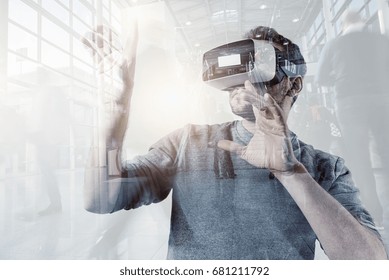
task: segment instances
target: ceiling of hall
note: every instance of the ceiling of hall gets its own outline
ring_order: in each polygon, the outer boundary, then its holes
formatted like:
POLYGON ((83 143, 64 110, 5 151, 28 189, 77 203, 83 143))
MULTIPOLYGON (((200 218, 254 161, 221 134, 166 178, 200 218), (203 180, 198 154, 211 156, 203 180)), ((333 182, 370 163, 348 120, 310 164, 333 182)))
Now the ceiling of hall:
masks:
POLYGON ((253 27, 260 25, 264 25, 274 27, 280 33, 293 40, 298 40, 309 28, 320 10, 322 5, 322 1, 308 0, 196 0, 120 0, 123 5, 132 6, 138 6, 161 2, 165 4, 172 17, 174 23, 183 40, 184 44, 183 48, 187 50, 194 50, 200 46, 203 50, 212 48, 225 43, 241 39, 244 34, 253 27))

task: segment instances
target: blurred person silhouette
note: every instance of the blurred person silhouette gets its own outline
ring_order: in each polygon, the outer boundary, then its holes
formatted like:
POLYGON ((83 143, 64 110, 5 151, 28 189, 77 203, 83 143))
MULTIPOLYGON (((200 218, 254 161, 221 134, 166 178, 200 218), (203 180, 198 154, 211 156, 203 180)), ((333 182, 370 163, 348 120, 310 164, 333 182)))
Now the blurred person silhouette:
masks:
MULTIPOLYGON (((27 96, 33 96, 31 106, 26 116, 23 111, 19 112, 12 107, 0 104, 0 127, 1 131, 0 144, 0 169, 3 160, 16 154, 20 155, 19 165, 25 162, 27 142, 31 144, 36 148, 34 155, 40 172, 39 177, 43 192, 49 197, 49 207, 43 207, 38 212, 30 211, 28 207, 34 203, 24 189, 28 189, 31 183, 31 179, 18 173, 17 177, 13 175, 4 187, 9 190, 3 193, 11 195, 5 198, 13 202, 18 201, 22 208, 15 215, 19 221, 28 222, 34 221, 34 223, 23 223, 22 228, 15 227, 10 220, 3 220, 5 226, 3 235, 5 243, 2 248, 4 256, 11 258, 58 259, 58 245, 61 227, 66 223, 61 215, 49 215, 61 212, 61 203, 58 184, 55 173, 57 160, 56 139, 64 135, 52 130, 49 121, 54 121, 59 128, 63 129, 64 125, 55 115, 63 113, 56 102, 64 106, 63 99, 59 98, 55 92, 61 91, 57 88, 44 88, 40 87, 32 92, 27 96), (18 197, 12 196, 12 189, 17 189, 18 197), (37 214, 40 218, 45 215, 45 219, 35 220, 37 214), (17 252, 28 248, 22 255, 17 252), (30 238, 25 238, 27 233, 30 238), (54 115, 51 110, 56 111, 54 115)), ((6 213, 13 212, 15 208, 9 208, 5 207, 6 213)), ((4 214, 7 219, 9 215, 4 214)))
POLYGON ((302 132, 304 141, 307 141, 307 143, 311 143, 316 148, 326 152, 330 152, 332 145, 336 139, 333 132, 334 126, 336 127, 336 119, 333 115, 329 109, 322 105, 320 101, 318 96, 313 94, 309 99, 309 106, 304 115, 302 119, 306 125, 304 131, 302 132))
MULTIPOLYGON (((85 209, 97 213, 112 213, 123 209, 128 210, 164 200, 172 190, 172 204, 168 259, 313 259, 315 250, 315 239, 319 240, 330 259, 387 259, 386 253, 371 217, 361 204, 349 172, 341 158, 320 151, 298 140, 297 136, 289 130, 286 121, 293 104, 302 89, 306 66, 298 46, 271 28, 260 26, 248 32, 247 38, 265 41, 268 48, 286 60, 280 60, 275 77, 266 84, 247 81, 242 85, 228 91, 231 111, 244 119, 215 125, 188 125, 171 133, 152 146, 147 154, 138 156, 131 160, 122 160, 121 153, 127 128, 134 83, 138 34, 136 30, 123 49, 123 61, 117 61, 113 59, 111 50, 120 48, 115 47, 112 32, 99 28, 84 38, 84 44, 92 50, 101 74, 104 75, 104 68, 117 67, 122 75, 123 87, 115 102, 116 110, 108 111, 102 100, 98 108, 101 117, 99 131, 95 135, 85 172, 84 195, 85 209), (280 66, 293 65, 300 70, 292 75, 280 66)), ((150 70, 150 81, 156 72, 150 70)), ((145 114, 154 114, 143 107, 145 114)))
POLYGON ((55 85, 57 77, 45 69, 41 68, 37 72, 39 84, 33 91, 33 96, 30 110, 27 116, 27 141, 34 145, 36 152, 36 159, 40 174, 40 183, 49 200, 49 205, 45 207, 38 212, 38 216, 45 216, 62 212, 62 204, 60 190, 56 172, 59 167, 61 146, 68 144, 70 121, 69 102, 66 93, 62 87, 55 85))
POLYGON ((389 145, 389 94, 387 84, 387 80, 389 76, 389 40, 387 36, 368 31, 364 21, 356 11, 347 11, 343 19, 343 31, 342 35, 328 42, 320 56, 316 78, 318 84, 324 86, 334 86, 336 95, 335 111, 343 139, 344 157, 352 172, 356 184, 360 191, 361 199, 373 216, 379 225, 382 221, 385 228, 389 230, 389 145), (382 175, 385 183, 380 186, 376 184, 374 171, 372 166, 370 149, 372 140, 375 144, 381 167, 382 175))
POLYGON ((0 162, 4 161, 8 157, 13 154, 17 153, 23 149, 25 136, 25 121, 22 115, 13 108, 7 105, 0 103, 0 128, 2 132, 0 140, 0 162))

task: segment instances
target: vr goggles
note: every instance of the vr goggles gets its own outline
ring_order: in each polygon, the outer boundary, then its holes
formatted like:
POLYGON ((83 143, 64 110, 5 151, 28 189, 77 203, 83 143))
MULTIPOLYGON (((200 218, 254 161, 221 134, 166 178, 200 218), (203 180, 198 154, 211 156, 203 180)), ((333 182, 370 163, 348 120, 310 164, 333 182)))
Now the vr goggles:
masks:
POLYGON ((277 49, 268 41, 251 39, 246 39, 217 47, 207 52, 203 56, 203 81, 211 86, 221 90, 231 90, 236 87, 242 86, 247 79, 254 84, 270 85, 271 86, 280 82, 285 75, 291 77, 298 76, 302 72, 301 65, 298 65, 289 60, 288 51, 281 51, 277 49))

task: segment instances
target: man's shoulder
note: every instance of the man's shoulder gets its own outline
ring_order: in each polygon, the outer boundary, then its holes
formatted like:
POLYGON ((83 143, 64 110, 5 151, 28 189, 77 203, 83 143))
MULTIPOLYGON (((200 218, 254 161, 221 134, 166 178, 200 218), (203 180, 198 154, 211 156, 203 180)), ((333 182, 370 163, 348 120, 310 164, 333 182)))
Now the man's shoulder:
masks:
POLYGON ((337 161, 341 158, 328 152, 323 151, 319 149, 317 149, 312 145, 306 143, 298 139, 301 151, 301 156, 307 158, 311 159, 309 160, 320 161, 326 160, 328 161, 335 162, 337 161))
POLYGON ((315 178, 325 175, 328 180, 330 176, 333 179, 339 175, 338 173, 343 169, 344 165, 344 160, 340 157, 324 151, 315 148, 311 145, 305 143, 299 140, 300 150, 300 160, 307 169, 310 174, 315 178))
POLYGON ((183 128, 188 134, 193 136, 201 134, 212 134, 222 130, 226 130, 230 129, 233 124, 233 122, 224 122, 226 123, 210 124, 188 124, 183 128))
POLYGON ((218 135, 222 135, 226 132, 230 131, 231 127, 233 126, 234 122, 225 122, 227 123, 213 124, 187 124, 184 126, 171 132, 162 138, 156 143, 152 147, 168 145, 181 146, 189 141, 191 144, 196 143, 200 144, 200 142, 209 141, 216 139, 218 135))
POLYGON ((205 136, 210 137, 210 138, 222 132, 229 131, 234 124, 234 122, 224 122, 226 123, 212 124, 195 124, 191 123, 184 126, 172 132, 165 137, 170 138, 177 138, 175 137, 184 138, 189 138, 205 136))

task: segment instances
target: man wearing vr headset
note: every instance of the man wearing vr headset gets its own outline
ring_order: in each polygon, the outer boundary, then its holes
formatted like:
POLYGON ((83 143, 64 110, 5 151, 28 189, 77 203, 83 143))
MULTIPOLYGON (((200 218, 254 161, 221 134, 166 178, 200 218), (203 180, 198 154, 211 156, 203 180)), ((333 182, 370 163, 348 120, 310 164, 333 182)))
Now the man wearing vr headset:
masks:
MULTIPOLYGON (((99 213, 110 213, 123 209, 127 210, 162 201, 173 189, 171 223, 168 259, 314 259, 315 240, 318 239, 330 259, 386 259, 386 254, 378 233, 370 216, 360 203, 357 190, 353 184, 350 173, 340 158, 318 151, 300 141, 288 129, 286 121, 293 103, 302 89, 305 63, 298 47, 269 27, 259 27, 247 33, 250 38, 270 43, 278 56, 275 76, 271 79, 253 79, 254 84, 247 80, 242 86, 230 87, 230 105, 234 114, 241 116, 244 120, 215 125, 188 125, 171 133, 152 146, 147 154, 121 164, 120 154, 127 125, 135 69, 136 39, 126 50, 126 57, 122 65, 124 88, 117 102, 118 109, 105 128, 106 144, 92 150, 85 176, 85 206, 88 211, 99 213), (300 70, 289 76, 288 71, 293 69, 298 64, 300 70), (116 161, 109 162, 110 154, 116 155, 116 161)), ((99 56, 99 40, 87 39, 83 42, 99 56)), ((101 51, 100 61, 104 61, 105 54, 101 51)), ((92 38, 105 38, 101 33, 92 38)))

